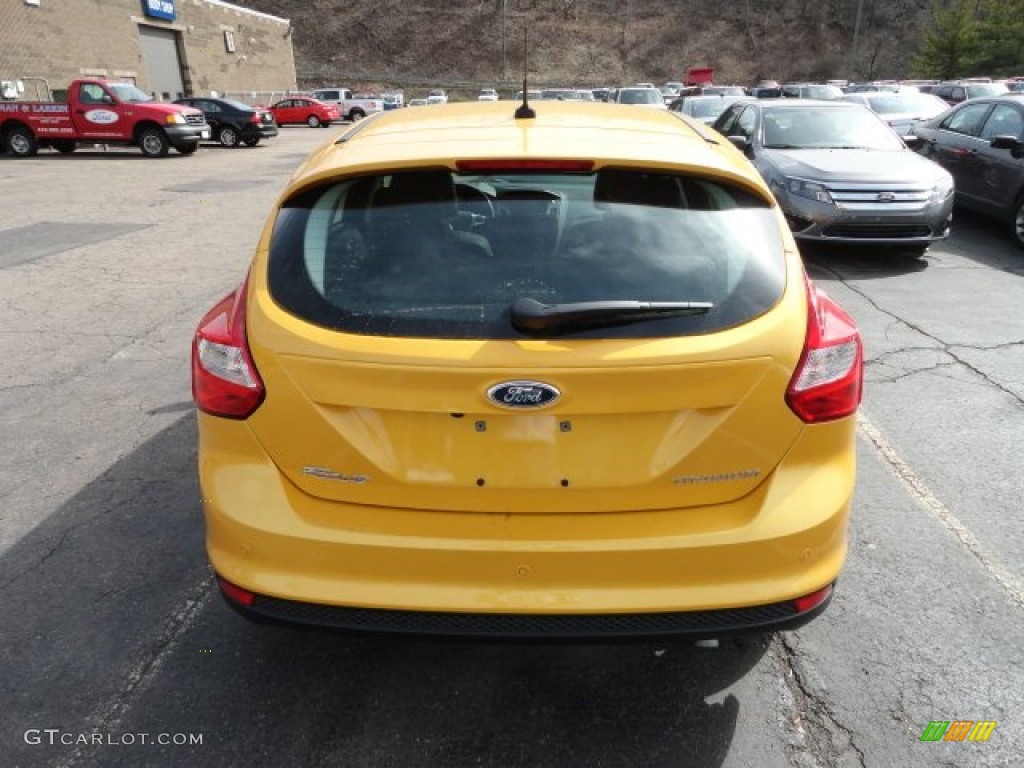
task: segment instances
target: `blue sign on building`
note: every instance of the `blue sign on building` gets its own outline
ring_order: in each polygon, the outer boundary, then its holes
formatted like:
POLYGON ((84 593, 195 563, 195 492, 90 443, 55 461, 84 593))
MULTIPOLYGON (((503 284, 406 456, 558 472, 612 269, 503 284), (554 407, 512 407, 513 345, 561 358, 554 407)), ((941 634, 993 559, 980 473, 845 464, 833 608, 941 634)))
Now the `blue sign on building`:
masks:
POLYGON ((174 4, 174 0, 142 0, 144 14, 149 17, 173 21, 176 17, 174 4))

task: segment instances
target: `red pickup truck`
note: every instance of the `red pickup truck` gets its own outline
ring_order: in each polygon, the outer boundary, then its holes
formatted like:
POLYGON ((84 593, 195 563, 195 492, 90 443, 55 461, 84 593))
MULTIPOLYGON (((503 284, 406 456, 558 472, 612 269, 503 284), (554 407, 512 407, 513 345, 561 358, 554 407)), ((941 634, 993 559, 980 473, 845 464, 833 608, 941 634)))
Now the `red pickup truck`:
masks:
POLYGON ((47 102, 0 102, 0 145, 16 157, 34 156, 39 148, 49 146, 63 153, 73 152, 79 143, 135 145, 148 157, 165 157, 172 146, 183 155, 196 152, 200 140, 210 138, 210 129, 202 112, 194 108, 158 102, 131 83, 91 79, 77 79, 72 82, 67 92, 67 103, 47 102))

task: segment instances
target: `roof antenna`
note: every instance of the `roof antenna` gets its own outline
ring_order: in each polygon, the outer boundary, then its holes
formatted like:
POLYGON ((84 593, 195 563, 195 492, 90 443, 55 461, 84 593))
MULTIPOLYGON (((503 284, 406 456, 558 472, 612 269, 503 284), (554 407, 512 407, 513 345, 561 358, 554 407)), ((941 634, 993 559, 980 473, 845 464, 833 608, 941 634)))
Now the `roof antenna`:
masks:
POLYGON ((528 99, 528 28, 524 26, 523 61, 524 65, 523 74, 523 86, 522 90, 523 96, 523 102, 516 110, 514 115, 515 119, 532 119, 536 117, 535 111, 529 106, 528 99))

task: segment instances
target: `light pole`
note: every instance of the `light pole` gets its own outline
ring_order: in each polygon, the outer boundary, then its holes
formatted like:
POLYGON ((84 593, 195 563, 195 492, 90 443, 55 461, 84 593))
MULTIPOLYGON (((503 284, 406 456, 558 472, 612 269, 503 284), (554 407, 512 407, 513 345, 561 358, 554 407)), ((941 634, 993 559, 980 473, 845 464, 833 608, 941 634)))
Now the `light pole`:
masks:
POLYGON ((505 24, 506 12, 506 6, 507 0, 500 0, 500 19, 501 51, 502 62, 501 73, 501 77, 503 84, 507 79, 507 67, 506 44, 506 28, 505 24))
POLYGON ((857 65, 857 60, 858 42, 863 10, 863 0, 858 0, 853 36, 852 47, 850 74, 853 74, 857 65))

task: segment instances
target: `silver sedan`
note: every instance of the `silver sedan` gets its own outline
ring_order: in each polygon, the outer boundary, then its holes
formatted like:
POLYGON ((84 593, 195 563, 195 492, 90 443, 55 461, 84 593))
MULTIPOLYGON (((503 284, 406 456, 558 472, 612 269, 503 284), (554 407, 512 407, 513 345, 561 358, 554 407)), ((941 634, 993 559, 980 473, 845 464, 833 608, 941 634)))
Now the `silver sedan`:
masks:
POLYGON ((943 100, 934 95, 912 91, 877 91, 847 94, 842 100, 865 105, 881 116, 898 134, 905 137, 914 135, 914 127, 917 123, 928 120, 950 109, 949 105, 943 100))
POLYGON ((903 247, 923 253, 931 243, 948 237, 953 203, 954 179, 944 168, 916 153, 876 114, 862 105, 833 101, 800 100, 772 101, 745 100, 731 105, 713 125, 748 156, 775 194, 795 236, 799 240, 903 247))

